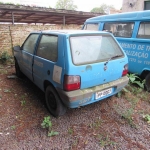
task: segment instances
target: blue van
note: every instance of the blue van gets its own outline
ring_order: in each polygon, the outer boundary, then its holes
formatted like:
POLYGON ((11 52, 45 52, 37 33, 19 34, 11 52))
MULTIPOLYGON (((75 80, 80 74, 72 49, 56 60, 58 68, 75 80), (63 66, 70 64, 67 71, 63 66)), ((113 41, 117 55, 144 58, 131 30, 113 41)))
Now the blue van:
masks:
POLYGON ((74 108, 82 106, 99 101, 115 94, 122 90, 124 86, 128 85, 128 77, 126 76, 128 71, 128 59, 125 53, 111 34, 106 32, 105 33, 97 31, 69 30, 63 30, 55 31, 49 30, 51 31, 32 32, 27 38, 21 47, 16 45, 14 48, 14 54, 16 74, 19 78, 24 74, 45 93, 45 97, 47 106, 51 114, 56 117, 61 115, 65 113, 67 107, 74 108))
POLYGON ((145 79, 145 85, 147 89, 147 91, 150 91, 150 11, 141 11, 137 12, 124 13, 108 15, 94 17, 86 20, 83 27, 83 30, 94 30, 107 31, 111 33, 115 36, 117 40, 120 44, 123 49, 126 53, 129 59, 129 71, 130 73, 134 73, 141 76, 141 77, 145 79))

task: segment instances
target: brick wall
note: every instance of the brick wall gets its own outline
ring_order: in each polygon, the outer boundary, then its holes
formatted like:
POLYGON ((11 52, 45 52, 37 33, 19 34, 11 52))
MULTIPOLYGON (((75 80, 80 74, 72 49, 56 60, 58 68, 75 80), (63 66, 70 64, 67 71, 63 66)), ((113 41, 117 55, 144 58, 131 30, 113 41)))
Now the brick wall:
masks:
MULTIPOLYGON (((0 24, 0 56, 5 51, 6 51, 10 54, 8 55, 12 55, 12 47, 16 45, 20 45, 21 46, 23 42, 29 34, 31 31, 47 30, 55 30, 62 29, 62 26, 63 25, 16 25, 4 24, 0 24)), ((81 29, 81 26, 79 25, 66 25, 63 29, 81 29)))

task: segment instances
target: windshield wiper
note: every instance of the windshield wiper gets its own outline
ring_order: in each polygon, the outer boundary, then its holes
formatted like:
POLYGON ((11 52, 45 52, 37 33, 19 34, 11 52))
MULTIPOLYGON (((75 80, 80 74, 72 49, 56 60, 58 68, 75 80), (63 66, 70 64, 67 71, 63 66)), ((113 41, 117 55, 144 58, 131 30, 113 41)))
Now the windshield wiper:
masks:
POLYGON ((124 55, 116 55, 111 57, 103 64, 106 65, 107 65, 109 61, 115 58, 123 56, 124 55))

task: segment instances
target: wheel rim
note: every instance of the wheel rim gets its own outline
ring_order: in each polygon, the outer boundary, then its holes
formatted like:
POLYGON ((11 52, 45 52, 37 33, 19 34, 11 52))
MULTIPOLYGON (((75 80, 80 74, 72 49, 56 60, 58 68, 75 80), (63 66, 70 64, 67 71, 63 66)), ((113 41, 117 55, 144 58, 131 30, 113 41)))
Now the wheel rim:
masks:
POLYGON ((48 105, 51 109, 56 110, 57 106, 56 100, 54 94, 51 92, 49 92, 48 97, 48 102, 47 100, 48 104, 48 105))

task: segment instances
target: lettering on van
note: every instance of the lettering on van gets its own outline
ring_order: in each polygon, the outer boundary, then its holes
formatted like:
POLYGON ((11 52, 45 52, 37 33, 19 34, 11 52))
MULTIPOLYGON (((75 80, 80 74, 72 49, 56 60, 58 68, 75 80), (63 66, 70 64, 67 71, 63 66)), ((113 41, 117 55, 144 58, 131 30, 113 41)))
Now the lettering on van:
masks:
POLYGON ((148 58, 148 53, 140 52, 133 51, 127 50, 123 50, 125 51, 127 55, 132 56, 134 56, 140 58, 148 58))
MULTIPOLYGON (((121 47, 124 48, 130 49, 143 50, 145 49, 145 45, 139 45, 126 43, 120 43, 121 47)), ((146 49, 148 49, 148 47, 150 51, 150 47, 150 46, 147 46, 146 49)))
POLYGON ((149 46, 146 42, 145 44, 141 43, 140 44, 138 43, 127 43, 119 42, 122 48, 123 48, 129 59, 129 62, 141 64, 150 65, 149 57, 150 45, 149 46))

